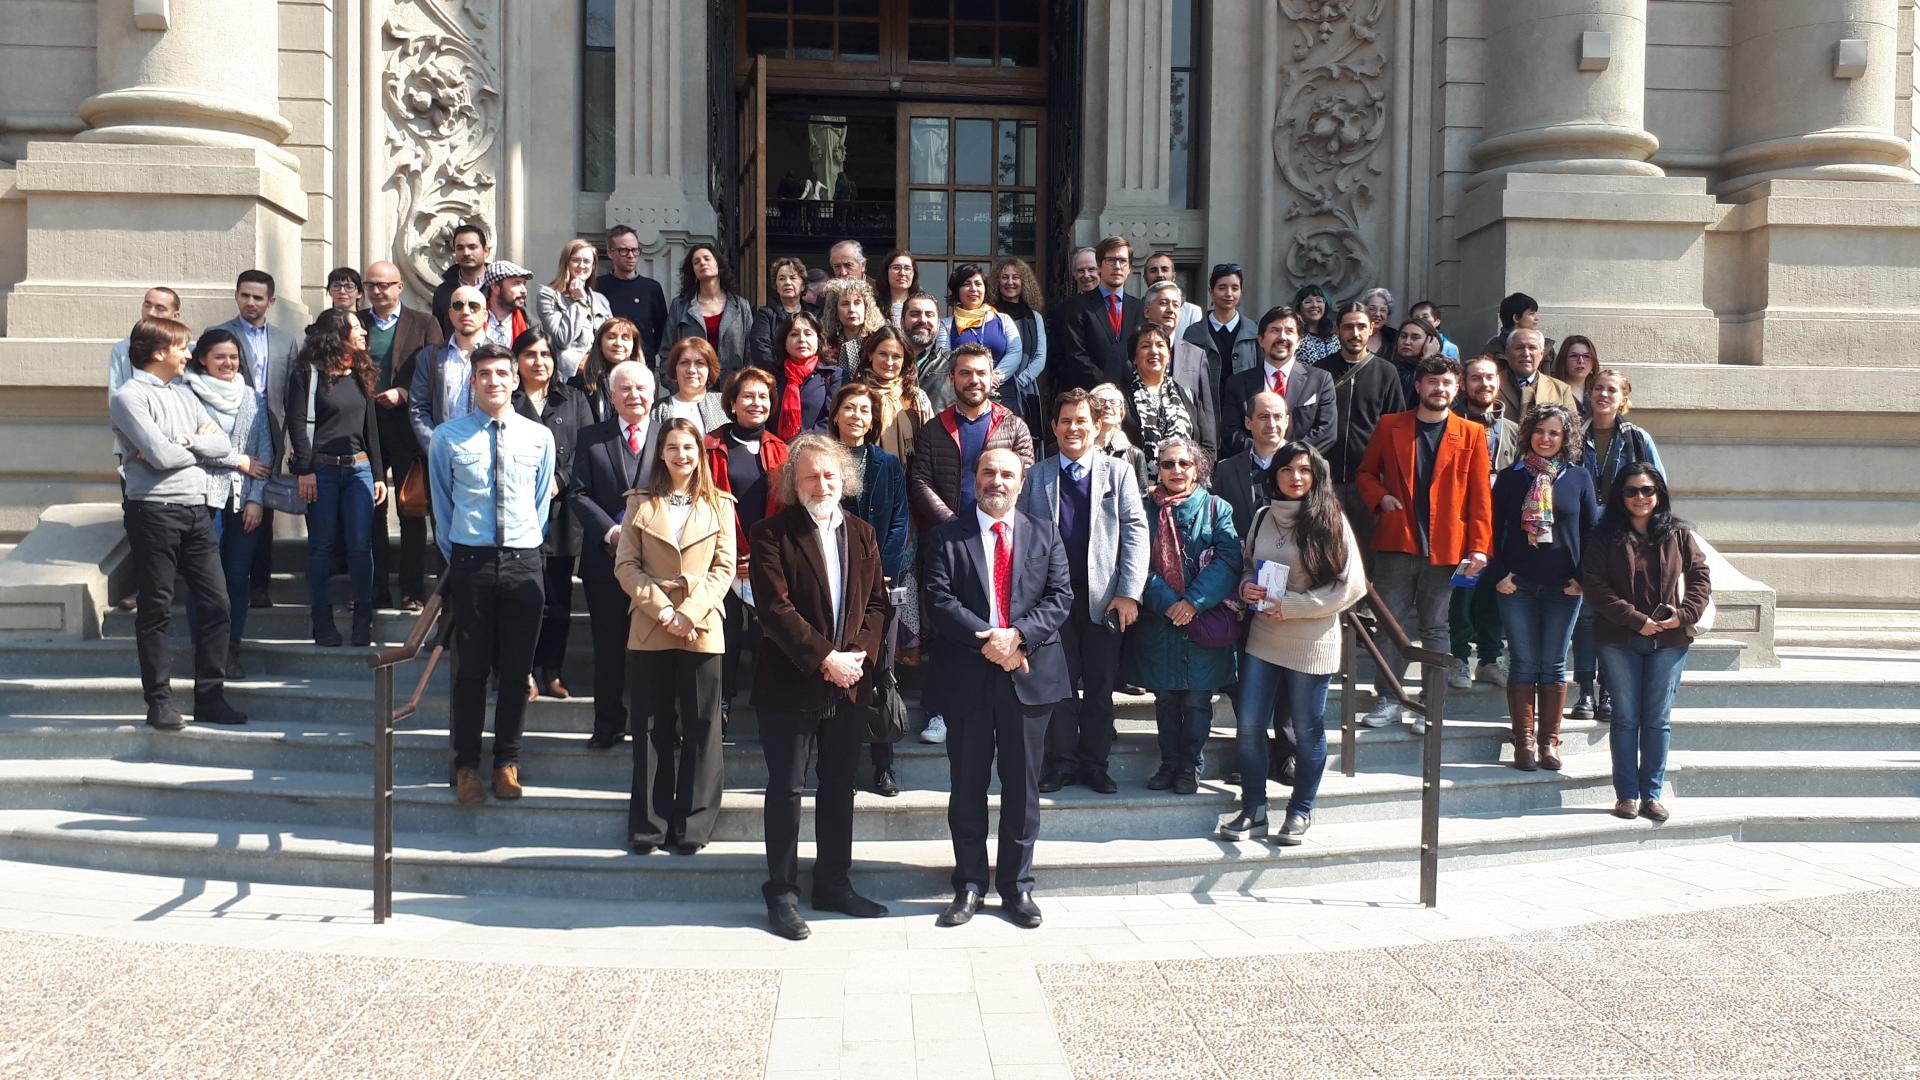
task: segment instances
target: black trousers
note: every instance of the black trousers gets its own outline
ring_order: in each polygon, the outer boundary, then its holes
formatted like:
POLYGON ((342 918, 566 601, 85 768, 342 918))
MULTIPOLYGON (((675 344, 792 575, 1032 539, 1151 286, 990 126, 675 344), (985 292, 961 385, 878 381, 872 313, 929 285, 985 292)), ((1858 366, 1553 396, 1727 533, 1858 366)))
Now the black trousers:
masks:
MULTIPOLYGON (((603 573, 596 571, 582 576, 582 582, 589 610, 594 662, 592 683, 594 703, 593 735, 607 737, 625 736, 630 730, 626 677, 627 655, 626 645, 631 625, 630 602, 609 568, 603 573)), ((639 733, 639 711, 634 711, 632 729, 639 733)))
POLYGON ((723 600, 723 629, 726 651, 722 674, 722 700, 730 703, 742 687, 740 671, 744 653, 750 649, 758 656, 760 633, 754 610, 730 590, 723 600))
POLYGON ((276 512, 263 505, 260 524, 256 532, 258 546, 250 573, 250 589, 264 591, 269 590, 273 571, 274 549, 273 535, 276 512))
POLYGON ((995 866, 995 887, 1004 898, 1033 888, 1032 856, 1039 829, 1038 785, 1052 705, 1027 706, 1019 700, 1010 675, 995 672, 985 696, 985 708, 949 709, 946 714, 950 771, 949 825, 955 854, 954 891, 970 887, 985 892, 987 884, 988 788, 997 755, 1001 794, 998 850, 995 866))
POLYGON ((489 674, 497 675, 493 753, 494 768, 517 763, 527 704, 526 688, 543 602, 543 559, 538 549, 477 548, 455 545, 449 563, 448 599, 453 619, 453 669, 450 702, 450 725, 455 767, 479 767, 486 714, 485 703, 489 674))
POLYGON ((1107 768, 1115 735, 1113 693, 1117 681, 1122 636, 1087 618, 1083 600, 1076 594, 1075 609, 1061 628, 1070 677, 1080 691, 1079 697, 1070 697, 1053 706, 1047 734, 1046 759, 1070 778, 1078 773, 1107 768))
POLYGON ((862 726, 847 719, 762 711, 759 717, 761 742, 768 769, 763 821, 769 877, 762 890, 767 902, 799 899, 798 843, 801 811, 801 792, 810 754, 817 753, 815 807, 816 856, 812 890, 814 897, 829 897, 850 886, 854 784, 864 732, 862 726))
POLYGON ((122 506, 137 591, 136 644, 145 701, 152 707, 170 701, 171 649, 168 639, 177 576, 186 583, 195 647, 195 708, 222 698, 229 636, 229 607, 225 579, 209 507, 127 500, 122 506))
POLYGON ((568 643, 576 556, 545 556, 544 589, 544 605, 533 663, 535 670, 555 677, 561 673, 568 643))
POLYGON ((381 411, 379 419, 382 459, 389 475, 383 478, 388 486, 389 497, 375 509, 373 544, 376 600, 387 595, 393 584, 391 575, 397 571, 399 592, 402 598, 425 600, 425 555, 427 536, 427 518, 399 516, 400 539, 398 561, 395 567, 387 522, 389 513, 397 515, 398 491, 413 461, 420 456, 417 441, 406 421, 406 408, 381 411))
POLYGON ((649 651, 629 650, 626 656, 631 713, 636 723, 628 830, 630 841, 658 844, 682 841, 703 846, 710 842, 720 809, 723 789, 723 757, 719 691, 722 655, 673 650, 649 651))

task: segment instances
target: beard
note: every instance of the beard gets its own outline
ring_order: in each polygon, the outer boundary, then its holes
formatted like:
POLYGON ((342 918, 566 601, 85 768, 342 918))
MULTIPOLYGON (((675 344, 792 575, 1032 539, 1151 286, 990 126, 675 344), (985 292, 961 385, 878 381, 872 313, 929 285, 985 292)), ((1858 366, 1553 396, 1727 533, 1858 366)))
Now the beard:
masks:
POLYGON ((834 508, 839 505, 839 499, 834 497, 824 497, 819 499, 801 499, 801 503, 810 515, 817 519, 822 519, 828 517, 834 508))
POLYGON ((937 335, 933 330, 909 331, 906 335, 908 341, 915 349, 924 351, 935 342, 937 335))
POLYGON ((1001 518, 1014 507, 1015 497, 1008 491, 982 492, 977 497, 978 506, 991 517, 1001 518))

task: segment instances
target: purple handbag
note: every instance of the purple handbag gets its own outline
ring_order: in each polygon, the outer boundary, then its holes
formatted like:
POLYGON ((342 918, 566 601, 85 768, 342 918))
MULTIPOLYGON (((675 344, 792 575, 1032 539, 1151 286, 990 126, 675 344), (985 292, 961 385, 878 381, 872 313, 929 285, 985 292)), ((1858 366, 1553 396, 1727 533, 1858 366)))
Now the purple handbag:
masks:
MULTIPOLYGON (((1184 628, 1189 641, 1196 646, 1204 648, 1238 647, 1241 641, 1240 614, 1230 602, 1224 602, 1197 614, 1184 628)), ((1197 562, 1196 577, 1213 559, 1213 550, 1209 548, 1202 552, 1197 562)))

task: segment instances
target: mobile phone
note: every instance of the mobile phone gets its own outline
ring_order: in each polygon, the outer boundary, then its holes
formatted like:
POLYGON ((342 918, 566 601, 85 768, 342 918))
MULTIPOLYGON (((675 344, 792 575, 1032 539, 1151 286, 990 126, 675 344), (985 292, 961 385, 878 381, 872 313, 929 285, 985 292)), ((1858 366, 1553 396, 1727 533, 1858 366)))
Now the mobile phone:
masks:
POLYGON ((1102 622, 1109 631, 1116 633, 1122 632, 1119 613, 1117 609, 1109 608, 1104 614, 1102 622))
POLYGON ((894 587, 889 590, 889 603, 896 607, 901 607, 907 604, 910 598, 910 590, 905 587, 894 587))
POLYGON ((1663 603, 1656 606, 1651 615, 1654 621, 1659 622, 1664 622, 1671 618, 1675 615, 1675 610, 1671 605, 1663 603))

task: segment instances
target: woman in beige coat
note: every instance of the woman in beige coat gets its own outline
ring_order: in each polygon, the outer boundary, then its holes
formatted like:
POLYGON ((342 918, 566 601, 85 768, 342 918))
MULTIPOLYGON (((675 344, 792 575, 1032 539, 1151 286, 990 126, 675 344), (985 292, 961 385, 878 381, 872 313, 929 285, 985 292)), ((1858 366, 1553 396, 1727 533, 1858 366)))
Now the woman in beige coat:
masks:
POLYGON ((722 796, 721 662, 725 647, 721 604, 734 580, 737 550, 732 496, 716 488, 707 467, 702 434, 694 422, 676 417, 662 426, 657 457, 646 486, 629 493, 613 570, 633 608, 625 674, 632 716, 647 727, 644 739, 636 730, 628 841, 642 855, 664 844, 677 854, 692 854, 710 842, 722 796))
POLYGON ((1339 615, 1365 595, 1367 585, 1359 545, 1340 508, 1326 460, 1308 443, 1292 440, 1274 454, 1265 482, 1269 503, 1255 512, 1245 540, 1240 598, 1253 609, 1235 709, 1238 720, 1238 752, 1242 783, 1242 810, 1220 826, 1220 836, 1234 841, 1267 834, 1268 753, 1266 722, 1283 692, 1298 743, 1296 776, 1284 823, 1274 842, 1286 847, 1299 844, 1305 835, 1326 762, 1325 703, 1330 677, 1339 670, 1341 647, 1339 615), (1284 592, 1270 593, 1260 582, 1264 563, 1285 575, 1284 592))

